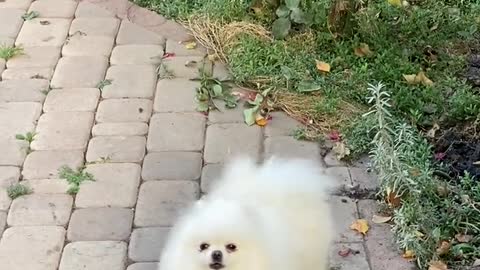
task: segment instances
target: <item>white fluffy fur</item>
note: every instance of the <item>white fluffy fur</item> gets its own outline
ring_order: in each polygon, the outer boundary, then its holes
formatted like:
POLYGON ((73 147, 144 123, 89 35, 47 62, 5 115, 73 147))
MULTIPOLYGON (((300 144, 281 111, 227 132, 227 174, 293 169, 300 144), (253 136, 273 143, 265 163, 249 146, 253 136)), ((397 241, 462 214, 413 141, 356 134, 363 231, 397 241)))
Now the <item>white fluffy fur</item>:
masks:
POLYGON ((248 158, 240 158, 229 164, 221 178, 207 196, 198 201, 174 226, 160 259, 159 270, 210 270, 211 252, 215 250, 222 250, 224 257, 223 263, 226 270, 327 270, 328 251, 333 235, 333 229, 325 191, 331 183, 331 179, 315 163, 303 160, 285 160, 273 158, 260 167, 248 158), (231 243, 235 244, 238 249, 234 252, 228 252, 224 246, 231 243), (200 243, 207 243, 211 246, 205 251, 199 250, 200 243))

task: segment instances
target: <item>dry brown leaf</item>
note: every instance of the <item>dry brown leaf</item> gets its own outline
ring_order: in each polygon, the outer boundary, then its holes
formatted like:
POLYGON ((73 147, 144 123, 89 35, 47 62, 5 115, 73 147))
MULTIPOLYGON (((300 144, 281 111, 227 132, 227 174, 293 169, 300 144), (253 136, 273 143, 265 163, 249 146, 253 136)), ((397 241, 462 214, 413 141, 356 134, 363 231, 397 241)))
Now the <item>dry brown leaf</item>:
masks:
POLYGON ((387 194, 386 201, 390 206, 395 208, 399 206, 400 206, 401 200, 401 198, 396 195, 396 193, 389 188, 387 188, 387 194))
POLYGON ((428 270, 448 270, 448 268, 446 264, 444 262, 440 261, 432 261, 429 263, 429 267, 428 270))
POLYGON ((385 223, 391 220, 393 218, 390 216, 385 216, 373 215, 372 220, 372 222, 378 224, 385 223))
POLYGON ((340 160, 344 158, 349 155, 350 155, 350 149, 342 142, 336 142, 333 148, 332 149, 336 155, 337 159, 340 160))
POLYGON ((473 238, 473 236, 471 235, 460 234, 456 234, 455 237, 458 242, 462 243, 466 243, 470 242, 473 238))
POLYGON ((356 56, 363 57, 367 57, 372 55, 374 53, 369 49, 369 45, 365 43, 360 43, 360 46, 356 48, 354 48, 354 52, 356 56))
POLYGON ((368 221, 364 219, 358 219, 353 223, 351 224, 350 229, 355 230, 363 234, 365 236, 369 229, 368 221))
POLYGON ((450 250, 451 244, 449 241, 442 241, 436 251, 438 255, 443 255, 447 254, 450 250))
POLYGON ((405 250, 404 254, 401 256, 405 259, 409 260, 409 261, 414 259, 415 258, 415 254, 413 250, 405 250))
POLYGON ((440 129, 439 125, 435 123, 431 129, 429 130, 428 131, 426 135, 427 137, 431 138, 435 138, 435 134, 437 130, 438 131, 440 129))
POLYGON ((322 61, 316 60, 316 67, 319 71, 327 73, 330 72, 331 69, 330 64, 327 63, 322 61))

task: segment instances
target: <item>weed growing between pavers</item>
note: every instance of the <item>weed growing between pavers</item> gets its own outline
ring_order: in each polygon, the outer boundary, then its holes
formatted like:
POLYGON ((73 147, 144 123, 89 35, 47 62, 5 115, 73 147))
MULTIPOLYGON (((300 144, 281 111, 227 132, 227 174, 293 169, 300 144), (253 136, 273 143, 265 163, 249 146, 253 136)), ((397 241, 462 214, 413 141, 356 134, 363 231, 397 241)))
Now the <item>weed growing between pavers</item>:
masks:
POLYGON ((18 55, 24 54, 23 53, 23 48, 21 47, 17 47, 2 45, 0 45, 0 59, 4 59, 6 61, 18 55))
POLYGON ((102 91, 104 87, 112 84, 112 80, 106 79, 104 80, 103 80, 97 84, 96 88, 97 88, 101 91, 102 91))
POLYGON ((18 140, 26 141, 28 144, 27 148, 25 149, 27 154, 28 154, 32 151, 31 150, 30 146, 33 141, 34 141, 35 137, 38 134, 35 132, 28 132, 25 134, 16 134, 15 137, 18 140))
POLYGON ((12 185, 7 188, 7 193, 10 199, 11 198, 13 200, 21 196, 30 194, 32 191, 30 188, 21 184, 17 183, 12 185))
POLYGON ((85 181, 95 181, 93 175, 87 172, 85 172, 85 168, 79 168, 76 170, 74 170, 67 166, 64 166, 59 169, 59 177, 66 180, 69 184, 70 186, 68 190, 67 189, 67 193, 73 195, 78 193, 79 192, 81 183, 85 181))

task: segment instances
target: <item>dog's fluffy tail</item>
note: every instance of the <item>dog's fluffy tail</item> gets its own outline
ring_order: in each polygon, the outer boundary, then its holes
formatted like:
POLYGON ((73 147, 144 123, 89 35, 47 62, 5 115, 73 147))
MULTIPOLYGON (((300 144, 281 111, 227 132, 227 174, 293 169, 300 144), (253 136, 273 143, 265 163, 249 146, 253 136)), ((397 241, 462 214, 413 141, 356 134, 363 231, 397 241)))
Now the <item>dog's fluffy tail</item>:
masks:
POLYGON ((269 159, 260 166, 253 159, 245 157, 238 157, 230 162, 225 169, 222 177, 212 191, 218 195, 220 193, 226 196, 267 196, 271 197, 300 196, 311 196, 324 199, 327 192, 334 184, 331 177, 327 176, 322 167, 319 161, 314 160, 296 159, 286 159, 274 157, 269 159))

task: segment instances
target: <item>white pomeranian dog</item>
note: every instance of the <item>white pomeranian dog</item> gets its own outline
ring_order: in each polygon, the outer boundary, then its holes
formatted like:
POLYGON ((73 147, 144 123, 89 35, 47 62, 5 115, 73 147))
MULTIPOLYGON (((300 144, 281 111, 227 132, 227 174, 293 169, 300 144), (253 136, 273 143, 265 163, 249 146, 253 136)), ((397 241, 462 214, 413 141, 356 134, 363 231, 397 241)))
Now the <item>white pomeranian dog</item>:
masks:
POLYGON ((303 160, 290 160, 273 158, 259 166, 249 158, 239 158, 227 166, 221 178, 206 196, 194 204, 177 222, 170 234, 161 256, 158 270, 323 270, 328 269, 328 256, 329 246, 334 234, 326 191, 332 182, 331 177, 326 175, 315 162, 303 160))

